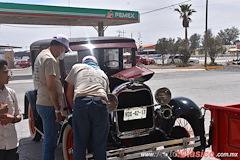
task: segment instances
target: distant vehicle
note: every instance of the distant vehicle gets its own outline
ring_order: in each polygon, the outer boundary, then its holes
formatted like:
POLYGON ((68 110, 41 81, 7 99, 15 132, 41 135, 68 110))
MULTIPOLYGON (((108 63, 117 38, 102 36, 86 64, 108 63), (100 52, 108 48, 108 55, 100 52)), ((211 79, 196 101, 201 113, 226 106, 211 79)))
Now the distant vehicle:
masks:
POLYGON ((17 61, 15 65, 17 67, 26 68, 31 66, 31 62, 30 62, 26 60, 19 60, 21 61, 17 61))
MULTIPOLYGON (((167 63, 177 63, 181 62, 181 58, 180 60, 181 56, 177 55, 176 54, 173 58, 173 56, 169 56, 167 60, 167 63)), ((200 61, 196 58, 192 58, 190 57, 188 61, 189 63, 193 63, 198 64, 199 62, 200 61)))
POLYGON ((240 59, 233 59, 232 64, 234 64, 235 66, 235 64, 239 65, 240 63, 240 59))
MULTIPOLYGON (((155 64, 155 59, 153 58, 149 58, 148 56, 144 55, 136 55, 136 64, 140 64, 138 63, 147 65, 154 64, 155 64)), ((133 62, 129 59, 127 59, 125 63, 130 63, 133 62)))

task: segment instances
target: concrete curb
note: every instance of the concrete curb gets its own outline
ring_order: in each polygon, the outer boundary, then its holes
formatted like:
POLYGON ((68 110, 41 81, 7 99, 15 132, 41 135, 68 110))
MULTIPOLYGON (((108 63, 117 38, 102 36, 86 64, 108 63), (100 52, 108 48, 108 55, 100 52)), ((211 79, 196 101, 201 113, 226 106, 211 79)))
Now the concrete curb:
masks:
POLYGON ((158 66, 160 67, 156 66, 143 66, 149 69, 204 69, 208 70, 212 69, 216 69, 224 67, 225 66, 218 66, 204 67, 200 66, 186 67, 164 67, 158 66))

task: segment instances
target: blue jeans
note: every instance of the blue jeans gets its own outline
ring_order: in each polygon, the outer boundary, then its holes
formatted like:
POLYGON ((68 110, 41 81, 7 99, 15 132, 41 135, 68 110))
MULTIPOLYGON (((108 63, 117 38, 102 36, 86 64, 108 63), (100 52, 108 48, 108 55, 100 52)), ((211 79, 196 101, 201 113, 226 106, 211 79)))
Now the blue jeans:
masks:
POLYGON ((55 155, 55 150, 57 146, 57 142, 58 132, 60 125, 59 123, 55 122, 56 118, 55 113, 55 108, 52 106, 48 106, 36 105, 36 107, 37 111, 42 119, 43 125, 44 136, 43 147, 43 151, 42 160, 54 160, 55 155))
POLYGON ((78 97, 75 101, 73 111, 72 124, 73 130, 74 148, 73 159, 76 160, 85 160, 86 154, 86 150, 88 146, 89 139, 91 138, 92 145, 94 154, 94 160, 106 160, 106 151, 108 138, 109 128, 109 117, 107 105, 102 103, 101 98, 95 97, 96 98, 90 97, 92 98, 86 97, 78 97))

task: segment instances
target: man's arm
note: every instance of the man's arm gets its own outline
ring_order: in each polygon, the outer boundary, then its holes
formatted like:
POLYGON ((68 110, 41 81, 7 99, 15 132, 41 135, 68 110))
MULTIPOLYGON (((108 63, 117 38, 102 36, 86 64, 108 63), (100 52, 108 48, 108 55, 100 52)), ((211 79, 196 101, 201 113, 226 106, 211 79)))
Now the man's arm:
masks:
POLYGON ((74 86, 69 83, 67 83, 66 97, 69 105, 70 105, 71 108, 73 108, 73 102, 74 90, 74 86))
POLYGON ((14 115, 16 116, 9 114, 4 114, 0 116, 1 124, 3 125, 7 125, 9 123, 16 123, 21 121, 21 115, 14 115))
POLYGON ((55 109, 56 117, 56 122, 60 122, 62 120, 61 111, 60 113, 60 108, 58 100, 57 92, 56 87, 56 82, 55 80, 56 76, 52 75, 50 75, 46 77, 47 83, 47 85, 49 96, 53 105, 55 109))
POLYGON ((0 115, 4 114, 8 112, 8 105, 6 104, 0 104, 0 115))

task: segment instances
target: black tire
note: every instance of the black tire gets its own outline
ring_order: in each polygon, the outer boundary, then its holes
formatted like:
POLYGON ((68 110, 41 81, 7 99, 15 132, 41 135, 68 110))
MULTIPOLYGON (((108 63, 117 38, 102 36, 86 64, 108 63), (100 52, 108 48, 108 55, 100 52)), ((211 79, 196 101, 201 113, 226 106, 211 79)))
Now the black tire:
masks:
POLYGON ((42 136, 35 128, 34 116, 33 109, 30 103, 29 103, 28 107, 28 111, 29 127, 30 135, 33 141, 39 142, 41 140, 42 136))
MULTIPOLYGON (((200 136, 200 124, 198 118, 192 115, 190 116, 186 116, 177 118, 173 127, 173 129, 170 136, 171 139, 178 139, 186 137, 186 138, 189 137, 200 136)), ((203 157, 199 156, 201 155, 201 146, 197 146, 199 147, 190 148, 179 150, 173 152, 168 156, 173 160, 199 160, 203 157), (193 156, 194 155, 196 156, 193 156)), ((194 144, 196 142, 189 142, 190 144, 194 144)))

